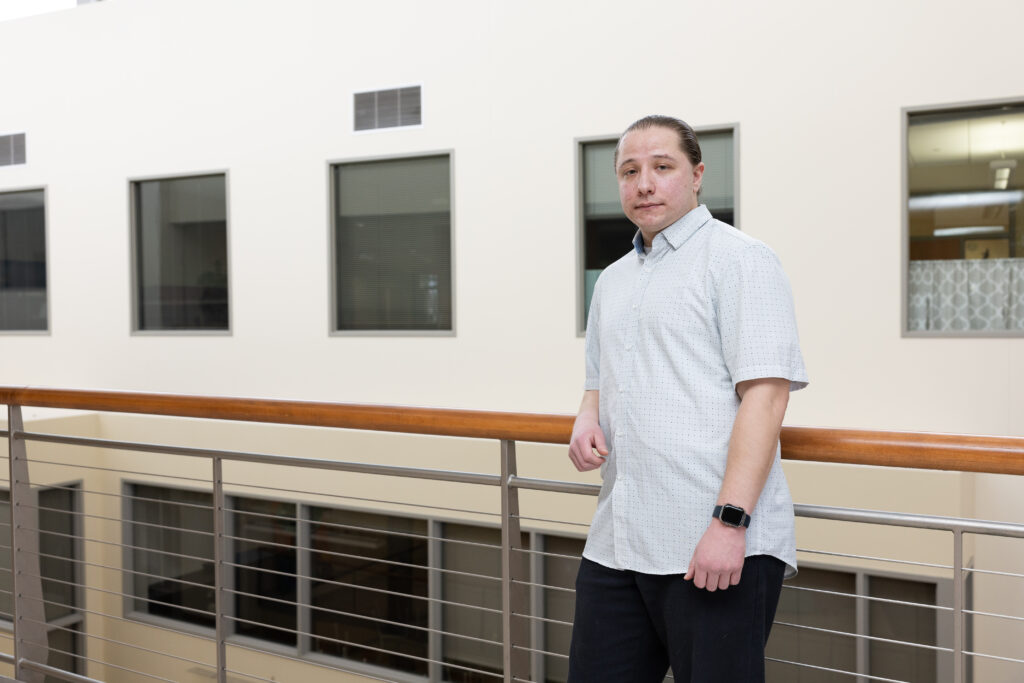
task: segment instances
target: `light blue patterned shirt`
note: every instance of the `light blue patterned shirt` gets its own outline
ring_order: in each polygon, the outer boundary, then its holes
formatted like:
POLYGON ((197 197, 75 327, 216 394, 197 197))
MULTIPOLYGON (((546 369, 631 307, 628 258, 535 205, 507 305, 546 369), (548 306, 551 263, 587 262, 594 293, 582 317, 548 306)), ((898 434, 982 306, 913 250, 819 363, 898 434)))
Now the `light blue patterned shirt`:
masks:
MULTIPOLYGON (((600 390, 599 420, 611 452, 602 468, 603 484, 584 553, 588 559, 609 567, 655 574, 685 573, 696 545, 709 524, 725 472, 729 440, 740 401, 734 387, 743 380, 776 377, 790 380, 792 391, 805 387, 808 381, 799 345, 791 289, 777 257, 765 244, 717 220, 701 205, 655 236, 647 255, 638 231, 633 250, 604 270, 595 286, 586 334, 586 390, 600 390)), ((746 538, 746 555, 773 555, 787 564, 787 576, 795 573, 796 561, 793 506, 776 447, 776 457, 754 510, 746 538)))

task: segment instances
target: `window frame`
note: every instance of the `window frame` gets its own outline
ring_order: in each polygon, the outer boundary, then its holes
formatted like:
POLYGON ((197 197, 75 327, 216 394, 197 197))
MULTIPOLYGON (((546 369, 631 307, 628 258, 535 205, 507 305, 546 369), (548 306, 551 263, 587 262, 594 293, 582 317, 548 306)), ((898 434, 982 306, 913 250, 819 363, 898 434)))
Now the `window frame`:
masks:
POLYGON ((988 108, 1002 106, 1024 106, 1024 97, 1006 98, 966 101, 941 104, 906 106, 900 109, 900 190, 899 194, 901 227, 900 236, 901 277, 900 308, 900 338, 1017 338, 1024 337, 1024 330, 909 330, 909 280, 910 260, 909 193, 909 124, 911 115, 926 113, 945 113, 968 112, 973 109, 988 108))
MULTIPOLYGON (((576 249, 575 280, 575 338, 584 338, 586 333, 585 326, 586 314, 584 310, 585 294, 583 283, 584 279, 585 261, 585 161, 584 148, 587 144, 617 142, 622 133, 608 135, 598 135, 577 137, 573 139, 575 163, 575 199, 576 249)), ((734 225, 738 230, 741 223, 740 200, 741 196, 740 179, 740 122, 732 122, 693 127, 699 139, 701 135, 707 134, 731 132, 733 141, 734 195, 734 225)))
POLYGON ((210 337, 233 336, 233 320, 234 310, 232 276, 232 263, 230 171, 226 168, 216 170, 133 176, 128 178, 129 286, 130 325, 129 336, 210 337), (139 294, 138 249, 139 244, 137 219, 138 205, 136 197, 136 189, 139 183, 167 180, 175 180, 214 176, 223 176, 225 188, 225 265, 228 280, 227 291, 228 319, 226 329, 182 329, 160 330, 142 329, 140 325, 139 312, 140 298, 139 294))
POLYGON ((52 332, 51 279, 51 259, 49 233, 49 199, 48 186, 44 184, 0 189, 0 194, 9 194, 25 192, 43 192, 43 204, 44 220, 43 233, 46 274, 45 300, 46 306, 46 325, 44 329, 34 330, 8 330, 0 329, 0 336, 52 336, 52 332))
MULTIPOLYGON (((326 160, 326 177, 328 196, 327 230, 328 234, 327 264, 328 268, 328 337, 456 337, 458 324, 457 307, 457 273, 456 248, 457 226, 455 166, 455 152, 454 148, 405 153, 352 157, 326 160), (444 330, 343 330, 338 327, 337 303, 338 283, 338 265, 336 261, 337 233, 335 222, 338 209, 338 200, 334 178, 335 167, 385 161, 426 158, 447 157, 449 168, 449 221, 450 225, 449 272, 451 299, 451 328, 444 330)), ((401 130, 406 127, 375 129, 360 132, 377 132, 383 130, 401 130)))

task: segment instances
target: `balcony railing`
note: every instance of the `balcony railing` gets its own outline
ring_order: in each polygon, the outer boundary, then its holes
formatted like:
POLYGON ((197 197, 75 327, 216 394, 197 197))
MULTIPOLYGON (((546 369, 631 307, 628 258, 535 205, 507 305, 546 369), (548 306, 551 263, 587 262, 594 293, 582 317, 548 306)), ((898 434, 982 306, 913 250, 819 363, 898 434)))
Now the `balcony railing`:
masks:
MULTIPOLYGON (((564 681, 565 643, 571 623, 572 571, 597 484, 521 475, 517 444, 567 444, 573 417, 381 406, 0 387, 0 402, 8 406, 9 475, 10 545, 0 550, 0 574, 8 573, 8 605, 11 645, 1 657, 18 681, 171 680, 304 681, 350 673, 351 680, 564 681), (494 456, 475 470, 422 468, 409 454, 391 460, 300 456, 192 445, 192 434, 173 443, 26 430, 22 406, 437 436, 472 445, 473 461, 483 449, 494 456)), ((1024 648, 988 651, 979 620, 991 620, 1001 636, 1024 630, 1024 565, 999 549, 983 552, 976 545, 1024 538, 1023 524, 799 504, 795 511, 802 522, 911 530, 896 552, 876 553, 806 546, 798 529, 801 563, 850 586, 787 585, 783 596, 852 603, 850 625, 778 615, 774 635, 784 629, 797 656, 770 654, 768 660, 778 680, 910 681, 930 669, 935 680, 959 683, 999 665, 1008 680, 1024 680, 1024 648), (874 625, 900 614, 923 614, 928 633, 906 636, 874 625), (983 609, 971 600, 979 581, 992 579, 1008 592, 999 609, 983 609), (876 673, 870 664, 885 657, 926 662, 905 678, 876 673), (949 559, 913 558, 915 534, 938 534, 949 559), (831 660, 816 658, 814 642, 838 650, 831 660), (976 558, 1011 557, 1010 565, 980 566, 976 558), (912 592, 927 584, 935 594, 921 598, 912 592), (889 589, 875 591, 866 576, 889 589)), ((783 457, 791 460, 1024 476, 1024 438, 947 435, 784 427, 782 434, 783 457)))

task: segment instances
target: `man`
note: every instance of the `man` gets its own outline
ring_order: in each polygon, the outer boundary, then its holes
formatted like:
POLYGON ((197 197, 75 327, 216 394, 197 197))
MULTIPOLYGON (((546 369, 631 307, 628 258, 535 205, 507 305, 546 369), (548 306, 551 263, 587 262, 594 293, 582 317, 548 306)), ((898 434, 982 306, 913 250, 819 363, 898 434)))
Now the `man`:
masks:
POLYGON ((704 168, 696 135, 686 123, 670 117, 650 116, 633 123, 619 140, 614 163, 623 211, 638 228, 631 251, 603 271, 595 287, 587 327, 585 392, 571 439, 569 457, 580 472, 601 467, 604 481, 577 580, 576 613, 570 657, 569 683, 661 681, 670 665, 676 683, 741 683, 764 680, 764 651, 784 576, 796 573, 792 502, 779 461, 778 437, 790 391, 807 385, 788 282, 774 253, 762 243, 717 220, 698 201, 704 168))

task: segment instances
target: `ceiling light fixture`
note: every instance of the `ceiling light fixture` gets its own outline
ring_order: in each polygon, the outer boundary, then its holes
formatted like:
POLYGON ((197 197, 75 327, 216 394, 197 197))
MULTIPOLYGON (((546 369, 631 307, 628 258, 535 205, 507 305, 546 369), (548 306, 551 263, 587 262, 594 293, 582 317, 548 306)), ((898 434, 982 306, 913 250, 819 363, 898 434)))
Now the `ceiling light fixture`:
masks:
POLYGON ((940 228, 934 229, 933 235, 937 237, 946 237, 970 235, 996 233, 1002 233, 1006 231, 1005 226, 964 226, 962 227, 940 228))
POLYGON ((1000 191, 987 191, 960 193, 948 193, 910 197, 908 201, 908 207, 911 211, 962 208, 1014 204, 1024 200, 1024 190, 1002 190, 1000 191))

